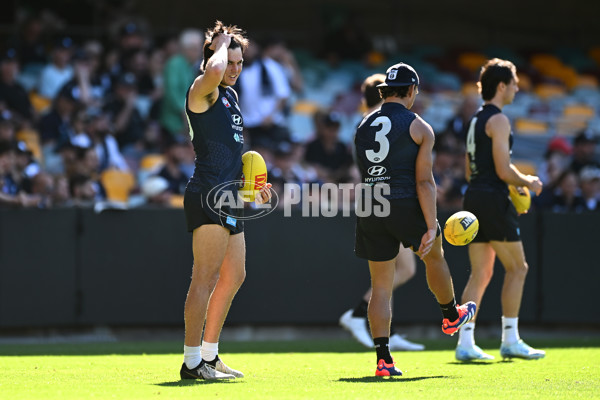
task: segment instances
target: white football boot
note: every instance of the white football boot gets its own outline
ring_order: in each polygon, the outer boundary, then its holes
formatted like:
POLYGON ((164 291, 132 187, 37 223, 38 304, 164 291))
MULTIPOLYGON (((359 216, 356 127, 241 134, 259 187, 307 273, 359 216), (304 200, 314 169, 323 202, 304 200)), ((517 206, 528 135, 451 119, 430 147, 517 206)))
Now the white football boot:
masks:
POLYGON ((460 361, 485 360, 493 360, 494 356, 488 354, 482 351, 480 347, 476 345, 471 346, 473 347, 457 346, 455 353, 455 358, 460 361))
POLYGON ((509 358, 536 359, 545 358, 545 351, 535 349, 526 344, 523 340, 520 340, 510 345, 502 344, 500 348, 500 354, 504 359, 509 358))
POLYGON ((402 336, 396 333, 391 336, 389 340, 389 349, 392 351, 421 351, 425 349, 425 346, 422 344, 414 343, 406 339, 402 336))
POLYGON ((340 317, 339 324, 350 332, 358 342, 365 346, 365 347, 372 348, 374 347, 373 340, 370 333, 367 328, 367 322, 366 318, 353 317, 353 310, 351 309, 346 312, 340 317))

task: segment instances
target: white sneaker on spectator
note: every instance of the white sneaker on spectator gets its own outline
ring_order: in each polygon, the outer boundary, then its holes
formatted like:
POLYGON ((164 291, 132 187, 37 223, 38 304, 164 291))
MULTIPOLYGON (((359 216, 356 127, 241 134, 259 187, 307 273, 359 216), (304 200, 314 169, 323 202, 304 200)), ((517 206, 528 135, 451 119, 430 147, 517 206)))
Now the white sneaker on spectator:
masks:
POLYGON ((392 351, 421 351, 425 349, 425 346, 422 344, 414 343, 406 339, 402 336, 396 333, 390 336, 389 343, 389 349, 392 351))
POLYGON ((367 323, 366 318, 353 317, 353 310, 351 309, 346 312, 341 316, 339 321, 340 325, 349 331, 354 337, 357 341, 366 347, 370 348, 374 347, 372 338, 367 328, 367 323))

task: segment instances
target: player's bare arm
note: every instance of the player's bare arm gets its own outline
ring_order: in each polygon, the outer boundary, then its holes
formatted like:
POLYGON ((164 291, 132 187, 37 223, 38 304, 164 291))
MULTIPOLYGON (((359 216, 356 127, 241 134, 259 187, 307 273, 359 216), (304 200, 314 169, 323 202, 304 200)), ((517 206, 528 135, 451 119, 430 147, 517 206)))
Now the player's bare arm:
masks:
POLYGON ((212 106, 218 97, 218 88, 226 72, 228 64, 228 48, 230 44, 232 36, 229 34, 219 33, 213 40, 213 42, 209 48, 215 51, 207 62, 205 70, 203 74, 196 78, 190 89, 188 100, 188 106, 190 110, 196 113, 202 113, 212 106))
POLYGON ((486 125, 486 133, 492 140, 492 151, 494 160, 494 164, 498 177, 508 184, 527 187, 539 195, 542 189, 542 181, 536 176, 522 174, 511 162, 510 159, 509 138, 511 130, 510 123, 507 117, 503 114, 496 114, 489 119, 486 125))
POLYGON ((428 230, 423 236, 418 252, 419 256, 422 258, 430 251, 436 237, 437 229, 436 198, 436 187, 432 171, 433 158, 432 153, 435 138, 433 130, 430 125, 419 117, 417 117, 410 126, 410 133, 415 143, 419 145, 419 151, 417 155, 415 168, 416 188, 419 201, 428 229, 428 230))
POLYGON ((468 156, 468 152, 465 152, 465 178, 467 182, 470 182, 471 172, 469 154, 468 156))

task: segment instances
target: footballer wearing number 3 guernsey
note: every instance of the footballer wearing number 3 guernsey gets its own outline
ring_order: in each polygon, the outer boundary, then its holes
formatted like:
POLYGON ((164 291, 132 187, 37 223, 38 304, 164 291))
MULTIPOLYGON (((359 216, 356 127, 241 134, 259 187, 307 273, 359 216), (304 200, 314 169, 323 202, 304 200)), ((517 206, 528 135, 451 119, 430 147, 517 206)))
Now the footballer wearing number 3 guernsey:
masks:
MULTIPOLYGON (((410 111, 416 99, 420 82, 416 70, 404 63, 398 63, 387 69, 385 82, 378 86, 383 103, 380 108, 365 117, 358 127, 354 139, 356 157, 363 184, 372 186, 387 185, 383 195, 389 202, 387 215, 371 213, 366 216, 357 217, 355 251, 357 256, 368 260, 372 283, 372 293, 368 308, 368 317, 377 356, 376 376, 399 376, 403 373, 396 367, 389 349, 391 306, 396 260, 400 244, 413 250, 425 263, 427 282, 439 305, 443 316, 442 332, 452 335, 473 318, 476 310, 475 302, 456 305, 452 280, 448 266, 443 256, 441 230, 436 217, 436 188, 432 172, 432 153, 434 142, 434 133, 431 127, 418 115, 410 111)), ((369 203, 374 207, 382 207, 374 197, 369 203)), ((367 196, 374 192, 365 190, 362 195, 367 196)))

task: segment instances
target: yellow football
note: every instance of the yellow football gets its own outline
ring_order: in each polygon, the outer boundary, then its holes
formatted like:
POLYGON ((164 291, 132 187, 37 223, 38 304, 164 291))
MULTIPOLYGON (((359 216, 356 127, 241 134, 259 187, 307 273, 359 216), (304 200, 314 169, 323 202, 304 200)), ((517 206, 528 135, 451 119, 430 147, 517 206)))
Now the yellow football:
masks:
POLYGON ((513 185, 509 185, 509 195, 514 206, 518 214, 527 213, 531 205, 531 196, 528 188, 524 187, 517 187, 513 185))
POLYGON ((479 226, 479 222, 475 215, 467 211, 459 211, 449 217, 446 222, 444 228, 444 236, 449 243, 455 246, 461 246, 466 245, 474 239, 478 232, 479 226))
POLYGON ((243 187, 238 192, 243 201, 248 202, 254 202, 256 195, 267 182, 267 169, 266 164, 262 156, 257 151, 248 151, 242 155, 242 163, 243 165, 242 170, 243 174, 242 178, 243 182, 243 187))

